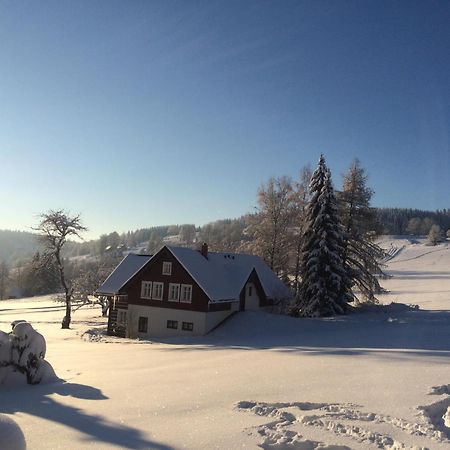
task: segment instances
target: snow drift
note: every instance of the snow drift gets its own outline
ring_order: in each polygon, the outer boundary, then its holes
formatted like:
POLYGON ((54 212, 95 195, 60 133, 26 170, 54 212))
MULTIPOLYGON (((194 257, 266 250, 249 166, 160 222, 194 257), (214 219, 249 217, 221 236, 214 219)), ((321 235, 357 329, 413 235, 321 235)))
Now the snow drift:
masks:
POLYGON ((26 450, 26 445, 25 438, 23 432, 14 420, 0 413, 0 449, 17 450, 26 450))

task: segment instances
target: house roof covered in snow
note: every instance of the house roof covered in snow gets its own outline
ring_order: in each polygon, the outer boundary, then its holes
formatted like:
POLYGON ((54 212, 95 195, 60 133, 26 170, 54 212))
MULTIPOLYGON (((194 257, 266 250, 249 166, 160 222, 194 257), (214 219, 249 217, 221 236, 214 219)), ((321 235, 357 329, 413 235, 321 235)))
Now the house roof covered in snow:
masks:
MULTIPOLYGON (((184 247, 165 246, 174 256, 210 298, 211 302, 238 300, 243 287, 254 269, 267 298, 274 299, 286 298, 291 295, 289 290, 261 258, 253 255, 233 253, 209 252, 206 259, 199 251, 184 247)), ((125 284, 130 280, 151 260, 153 256, 128 254, 120 263, 95 293, 102 295, 116 295, 125 284)))
POLYGON ((228 300, 238 300, 241 291, 253 270, 255 270, 267 297, 273 299, 285 298, 291 295, 289 290, 260 257, 246 254, 209 252, 206 258, 198 251, 188 248, 182 247, 166 246, 169 250, 194 279, 209 297, 212 302, 228 300))
POLYGON ((104 295, 113 295, 118 294, 120 289, 153 257, 150 255, 128 254, 119 264, 104 282, 96 292, 97 294, 104 295))

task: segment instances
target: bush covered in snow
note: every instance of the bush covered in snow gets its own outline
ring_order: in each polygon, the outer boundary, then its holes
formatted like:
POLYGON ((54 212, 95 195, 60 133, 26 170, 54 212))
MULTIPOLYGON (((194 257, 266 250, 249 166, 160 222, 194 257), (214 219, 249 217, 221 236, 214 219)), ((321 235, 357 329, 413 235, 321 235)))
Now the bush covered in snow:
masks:
POLYGON ((49 380, 57 378, 50 364, 44 360, 46 352, 46 343, 44 337, 33 328, 32 325, 24 321, 13 322, 13 329, 11 333, 6 333, 0 330, 0 384, 16 382, 20 383, 26 380, 27 384, 38 384, 44 379, 49 380))

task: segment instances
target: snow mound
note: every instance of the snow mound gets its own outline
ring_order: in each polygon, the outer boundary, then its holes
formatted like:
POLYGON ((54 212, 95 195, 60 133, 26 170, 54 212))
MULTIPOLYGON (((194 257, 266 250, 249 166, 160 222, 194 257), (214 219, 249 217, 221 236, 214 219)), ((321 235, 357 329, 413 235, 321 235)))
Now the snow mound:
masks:
POLYGON ((9 450, 26 450, 26 443, 25 438, 22 431, 15 421, 5 415, 0 414, 0 449, 9 450))
POLYGON ((435 434, 439 436, 442 441, 450 442, 450 384, 447 385, 435 386, 431 388, 430 395, 445 395, 445 398, 426 406, 419 406, 418 409, 425 420, 435 430, 435 434))
POLYGON ((13 329, 11 333, 0 332, 0 384, 11 386, 22 385, 25 381, 29 384, 54 381, 58 379, 51 365, 44 359, 46 352, 46 343, 44 337, 34 329, 30 323, 23 321, 19 321, 13 324, 13 329))
POLYGON ((447 409, 447 410, 443 417, 444 422, 444 426, 450 429, 450 405, 447 409))
POLYGON ((392 302, 388 304, 383 304, 363 303, 357 307, 352 310, 357 313, 399 313, 408 312, 420 309, 418 305, 398 303, 396 302, 392 302))

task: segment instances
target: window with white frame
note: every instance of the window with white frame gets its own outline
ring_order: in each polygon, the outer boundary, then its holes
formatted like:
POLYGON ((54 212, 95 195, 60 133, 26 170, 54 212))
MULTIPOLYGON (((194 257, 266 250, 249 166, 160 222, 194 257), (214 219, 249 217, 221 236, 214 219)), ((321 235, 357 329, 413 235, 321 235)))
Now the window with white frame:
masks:
POLYGON ((182 330, 187 331, 193 331, 193 323, 191 322, 182 322, 182 330))
POLYGON ((118 309, 117 312, 117 324, 120 325, 126 325, 127 323, 127 310, 118 309))
POLYGON ((172 262, 163 262, 162 274, 165 275, 171 275, 172 269, 172 262))
POLYGON ((152 295, 152 282, 146 281, 142 281, 141 288, 141 298, 146 299, 151 299, 152 295))
POLYGON ((163 289, 164 283, 160 282, 153 282, 152 295, 152 299, 155 300, 162 300, 163 298, 163 289))
POLYGON ((181 284, 181 291, 180 298, 180 302, 189 303, 193 302, 192 301, 192 285, 185 284, 181 284))
POLYGON ((179 302, 180 296, 180 284, 169 283, 169 289, 168 300, 172 302, 179 302))

